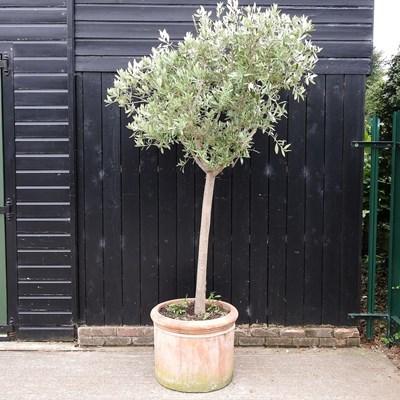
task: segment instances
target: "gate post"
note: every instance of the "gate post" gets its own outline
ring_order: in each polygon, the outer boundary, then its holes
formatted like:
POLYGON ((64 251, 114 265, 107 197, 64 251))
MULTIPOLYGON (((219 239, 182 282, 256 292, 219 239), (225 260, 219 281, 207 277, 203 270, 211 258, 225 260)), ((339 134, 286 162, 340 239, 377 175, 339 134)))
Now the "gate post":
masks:
MULTIPOLYGON (((368 292, 367 299, 367 312, 371 314, 375 313, 375 297, 376 275, 376 260, 377 238, 377 225, 378 201, 379 155, 379 147, 371 147, 370 193, 369 194, 369 218, 368 241, 368 273, 367 288, 368 292)), ((375 113, 371 121, 371 142, 379 142, 380 120, 375 113)), ((368 340, 372 339, 374 332, 374 321, 372 318, 368 318, 366 322, 366 336, 368 340)))
POLYGON ((388 311, 389 315, 388 324, 388 337, 390 337, 395 333, 400 331, 400 112, 393 113, 393 133, 392 162, 391 185, 391 203, 390 207, 391 211, 390 222, 389 261, 388 286, 388 311), (392 329, 392 324, 396 327, 392 329))

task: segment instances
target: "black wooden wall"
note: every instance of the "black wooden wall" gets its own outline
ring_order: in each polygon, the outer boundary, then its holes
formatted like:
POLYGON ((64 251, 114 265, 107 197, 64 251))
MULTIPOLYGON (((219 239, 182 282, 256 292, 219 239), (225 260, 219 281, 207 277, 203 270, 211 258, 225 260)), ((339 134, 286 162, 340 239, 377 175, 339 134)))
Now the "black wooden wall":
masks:
MULTIPOLYGON (((104 107, 105 90, 112 84, 115 70, 125 66, 131 58, 145 55, 156 44, 159 29, 166 28, 173 39, 180 39, 191 26, 191 16, 199 4, 214 5, 215 0, 0 0, 0 42, 10 45, 14 58, 14 109, 8 119, 14 119, 15 164, 8 166, 8 172, 16 178, 17 228, 16 263, 8 266, 11 277, 15 277, 15 299, 9 301, 9 314, 16 319, 20 338, 73 338, 74 324, 148 324, 150 307, 162 300, 193 293, 198 234, 204 176, 194 165, 188 165, 183 173, 176 168, 180 148, 162 155, 155 150, 141 151, 135 148, 127 130, 125 116, 115 107, 104 107)), ((245 164, 224 172, 217 181, 210 253, 208 290, 215 290, 240 310, 240 322, 263 322, 285 324, 348 324, 346 313, 358 310, 362 161, 361 152, 352 149, 350 141, 362 138, 365 73, 369 72, 372 47, 373 0, 277 0, 286 13, 310 15, 315 23, 314 41, 323 48, 316 71, 319 75, 316 85, 310 87, 306 102, 298 103, 289 98, 289 118, 280 123, 278 132, 292 143, 293 150, 287 158, 275 157, 267 139, 259 136, 256 141, 257 153, 245 164)), ((262 0, 259 5, 267 5, 273 2, 262 0)))
MULTIPOLYGON (((351 148, 351 141, 363 138, 364 75, 370 70, 372 27, 372 0, 344 1, 284 0, 279 2, 286 13, 311 15, 316 28, 313 38, 323 49, 317 71, 320 75, 315 86, 310 87, 307 102, 299 103, 289 100, 289 118, 279 124, 280 135, 292 142, 293 150, 286 159, 275 157, 266 137, 257 137, 256 146, 261 153, 255 153, 250 161, 232 170, 226 170, 217 182, 211 243, 208 290, 215 290, 239 309, 241 322, 263 322, 285 324, 347 324, 347 312, 358 310, 362 157, 360 152, 351 148)), ((147 54, 157 42, 158 30, 166 28, 173 39, 180 39, 191 26, 191 16, 198 4, 214 4, 214 1, 143 1, 121 0, 111 5, 109 1, 76 0, 75 5, 77 126, 78 144, 78 194, 80 297, 80 317, 88 324, 148 324, 150 310, 158 301, 193 294, 198 235, 204 175, 196 166, 188 165, 183 173, 176 168, 179 148, 161 156, 154 148, 144 152, 134 148, 126 127, 126 120, 116 107, 105 107, 103 101, 116 69, 125 66, 132 57, 147 54)))

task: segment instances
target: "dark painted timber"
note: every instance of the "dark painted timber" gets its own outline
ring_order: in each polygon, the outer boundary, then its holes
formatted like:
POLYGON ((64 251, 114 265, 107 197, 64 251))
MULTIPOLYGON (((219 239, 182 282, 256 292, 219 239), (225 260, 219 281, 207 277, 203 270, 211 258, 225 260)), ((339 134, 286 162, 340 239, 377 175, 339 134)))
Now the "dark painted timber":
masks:
MULTIPOLYGON (((0 4, 0 51, 8 51, 11 56, 12 76, 3 80, 4 104, 8 111, 3 117, 7 154, 7 192, 16 204, 15 219, 8 225, 8 313, 15 320, 18 339, 72 340, 76 323, 95 325, 150 324, 149 311, 157 302, 176 297, 193 296, 204 174, 192 163, 182 171, 175 167, 182 152, 179 146, 164 154, 135 148, 127 128, 128 118, 118 107, 105 107, 104 100, 116 69, 126 66, 129 60, 148 54, 157 43, 158 30, 166 28, 176 42, 192 29, 191 15, 201 3, 214 10, 216 0, 8 0, 0 4)), ((255 139, 256 153, 242 165, 224 171, 216 181, 209 252, 208 291, 214 290, 239 309, 241 323, 306 324, 348 325, 346 314, 358 310, 362 156, 351 148, 351 141, 360 140, 363 134, 363 105, 365 77, 371 69, 373 0, 277 0, 283 12, 293 15, 308 15, 316 26, 311 39, 322 48, 316 70, 319 75, 315 85, 310 87, 305 102, 296 102, 288 95, 288 118, 277 125, 278 133, 292 144, 292 151, 285 157, 275 156, 270 138, 259 134, 255 139)), ((274 2, 264 0, 257 3, 264 7, 274 2)))

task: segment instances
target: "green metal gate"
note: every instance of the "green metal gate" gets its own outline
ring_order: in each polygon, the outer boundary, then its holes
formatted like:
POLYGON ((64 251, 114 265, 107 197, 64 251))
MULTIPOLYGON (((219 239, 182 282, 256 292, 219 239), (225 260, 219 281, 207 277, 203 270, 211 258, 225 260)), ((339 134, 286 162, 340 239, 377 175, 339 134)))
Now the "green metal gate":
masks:
POLYGON ((365 319, 367 323, 366 336, 369 341, 374 337, 374 319, 387 319, 387 337, 391 338, 400 332, 400 112, 395 112, 393 116, 392 135, 392 141, 379 141, 380 122, 378 116, 374 116, 371 123, 371 142, 353 142, 353 147, 365 148, 371 148, 370 198, 368 241, 368 287, 367 312, 361 314, 351 313, 348 317, 365 319), (391 151, 391 187, 390 210, 390 228, 388 264, 387 312, 377 314, 375 306, 376 272, 377 244, 378 184, 379 174, 379 153, 382 149, 391 151))

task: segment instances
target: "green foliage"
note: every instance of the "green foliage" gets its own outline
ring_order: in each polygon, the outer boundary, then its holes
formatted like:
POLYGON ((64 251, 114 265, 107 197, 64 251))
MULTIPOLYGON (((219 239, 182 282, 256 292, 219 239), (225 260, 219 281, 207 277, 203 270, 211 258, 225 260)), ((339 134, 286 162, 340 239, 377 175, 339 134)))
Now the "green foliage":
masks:
POLYGON ((274 126, 286 113, 286 104, 279 98, 282 90, 291 91, 295 99, 303 99, 306 87, 316 77, 312 72, 320 49, 312 44, 307 38, 313 29, 311 22, 305 17, 291 17, 280 12, 276 5, 264 11, 256 5, 240 8, 237 0, 228 0, 227 5, 217 4, 216 17, 201 7, 194 16, 197 36, 187 33, 183 41, 175 45, 170 42, 169 35, 165 30, 160 32, 160 46, 152 51, 151 55, 130 63, 127 68, 119 70, 113 85, 108 91, 107 103, 117 102, 132 119, 127 128, 132 130, 136 145, 140 147, 156 146, 162 151, 177 143, 183 144, 183 159, 179 162, 182 166, 191 158, 206 172, 211 172, 216 175, 228 166, 234 166, 238 160, 249 157, 254 135, 258 129, 271 136, 275 142, 275 151, 284 154, 289 150, 289 145, 277 137, 274 126))
MULTIPOLYGON (((215 292, 211 292, 207 300, 208 300, 206 310, 206 312, 201 316, 203 320, 207 320, 216 315, 221 315, 223 311, 221 307, 218 303, 222 296, 216 294, 215 292)), ((188 316, 189 308, 190 304, 186 297, 178 302, 169 304, 166 310, 171 313, 178 317, 184 317, 188 316)))
POLYGON ((215 291, 211 291, 209 296, 207 300, 211 302, 213 301, 217 301, 221 300, 221 295, 216 294, 216 292, 215 291))
MULTIPOLYGON (((392 140, 392 123, 393 113, 400 110, 400 49, 397 54, 389 61, 387 74, 381 89, 380 96, 377 100, 376 105, 376 109, 381 121, 381 140, 392 140)), ((381 151, 379 162, 380 166, 379 189, 378 217, 379 223, 379 229, 384 232, 388 232, 389 228, 390 210, 391 162, 391 151, 381 151)), ((385 236, 385 234, 380 236, 385 236)))
POLYGON ((388 65, 387 79, 384 84, 382 90, 382 94, 377 109, 383 125, 383 132, 386 140, 390 140, 391 138, 392 116, 394 112, 400 110, 400 48, 397 54, 393 56, 388 65))
POLYGON ((176 303, 173 303, 169 305, 168 304, 167 311, 172 313, 178 316, 182 316, 187 314, 187 311, 189 306, 189 302, 186 298, 176 303))
POLYGON ((400 341, 400 332, 397 332, 390 336, 383 334, 381 338, 382 343, 386 345, 386 346, 390 346, 400 341))
POLYGON ((213 292, 211 292, 207 300, 208 300, 206 311, 203 316, 204 321, 205 320, 209 319, 211 315, 213 315, 217 314, 218 315, 222 313, 222 309, 218 303, 219 300, 221 300, 221 296, 216 294, 213 290, 213 292))
POLYGON ((371 74, 367 77, 366 82, 365 116, 368 128, 369 126, 369 122, 375 112, 379 109, 382 98, 383 92, 383 87, 385 83, 385 75, 384 60, 381 52, 374 49, 372 57, 372 69, 371 74))
MULTIPOLYGON (((383 256, 378 258, 377 263, 386 263, 386 256, 388 244, 387 239, 387 234, 389 226, 390 208, 390 151, 384 150, 379 152, 379 167, 380 173, 378 183, 378 252, 383 256)), ((364 141, 371 141, 371 134, 370 121, 376 111, 380 117, 386 76, 385 67, 385 62, 382 56, 382 53, 374 49, 372 60, 372 70, 366 81, 365 120, 365 130, 364 141)), ((363 204, 363 240, 364 246, 363 252, 365 263, 367 260, 367 248, 369 205, 371 163, 370 150, 366 149, 364 153, 364 181, 363 204)), ((381 140, 390 140, 391 134, 387 136, 383 124, 381 127, 381 140)))

